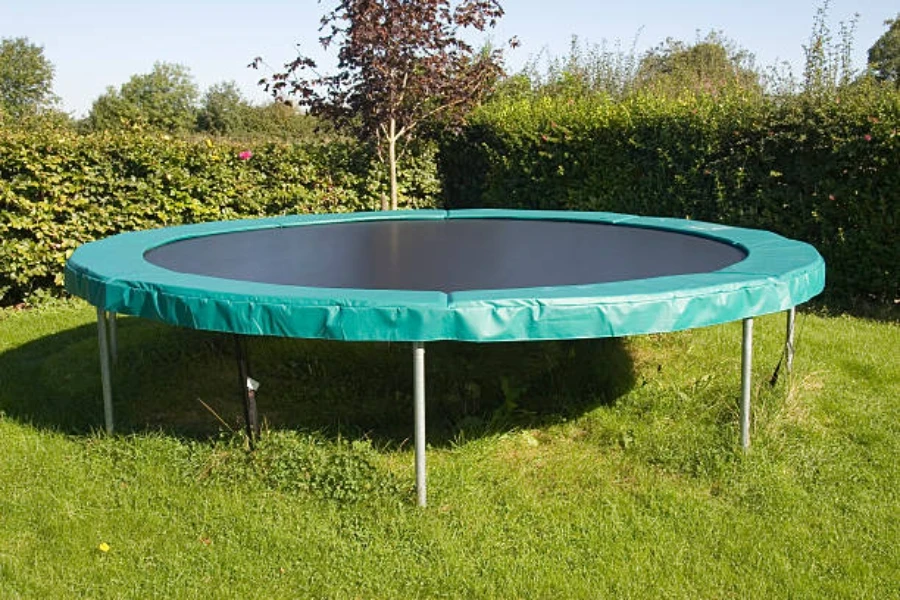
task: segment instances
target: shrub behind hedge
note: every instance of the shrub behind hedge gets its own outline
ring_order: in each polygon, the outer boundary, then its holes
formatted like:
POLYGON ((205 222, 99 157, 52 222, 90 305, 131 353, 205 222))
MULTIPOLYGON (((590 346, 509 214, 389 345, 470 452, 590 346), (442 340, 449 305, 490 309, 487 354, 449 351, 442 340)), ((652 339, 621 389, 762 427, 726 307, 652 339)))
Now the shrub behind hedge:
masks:
POLYGON ((579 98, 551 97, 495 103, 474 114, 462 134, 445 142, 439 155, 446 199, 450 207, 488 207, 607 211, 688 218, 767 229, 814 244, 828 263, 828 296, 842 301, 861 297, 891 305, 900 295, 900 93, 864 83, 831 101, 815 101, 800 97, 768 99, 733 94, 727 97, 687 96, 674 100, 640 95, 617 103, 600 97, 579 98))

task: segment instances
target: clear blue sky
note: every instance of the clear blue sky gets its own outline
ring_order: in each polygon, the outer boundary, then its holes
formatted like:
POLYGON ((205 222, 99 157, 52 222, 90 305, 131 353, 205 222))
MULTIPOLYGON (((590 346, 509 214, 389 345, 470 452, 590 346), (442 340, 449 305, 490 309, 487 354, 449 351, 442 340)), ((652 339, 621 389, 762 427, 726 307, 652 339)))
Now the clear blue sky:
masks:
MULTIPOLYGON (((295 56, 294 45, 300 41, 305 52, 321 59, 323 55, 318 45, 318 20, 331 1, 301 0, 194 0, 118 1, 0 0, 0 37, 26 37, 41 46, 56 68, 54 90, 62 99, 64 109, 81 117, 109 84, 117 87, 134 74, 148 72, 157 60, 187 65, 201 89, 223 80, 235 80, 250 100, 263 101, 267 98, 254 87, 259 74, 245 67, 258 54, 276 66, 295 56)), ((544 49, 552 55, 566 54, 572 34, 589 43, 621 41, 626 51, 639 32, 636 48, 640 53, 671 37, 689 42, 711 30, 720 30, 741 47, 754 53, 760 66, 788 60, 798 74, 802 69, 803 45, 808 39, 819 0, 616 0, 504 0, 506 15, 491 37, 497 43, 516 35, 523 45, 508 56, 508 68, 515 70, 544 49)), ((839 21, 849 21, 856 12, 860 14, 854 43, 856 67, 864 67, 866 51, 885 30, 883 22, 900 12, 898 0, 832 0, 829 21, 836 36, 839 21)))

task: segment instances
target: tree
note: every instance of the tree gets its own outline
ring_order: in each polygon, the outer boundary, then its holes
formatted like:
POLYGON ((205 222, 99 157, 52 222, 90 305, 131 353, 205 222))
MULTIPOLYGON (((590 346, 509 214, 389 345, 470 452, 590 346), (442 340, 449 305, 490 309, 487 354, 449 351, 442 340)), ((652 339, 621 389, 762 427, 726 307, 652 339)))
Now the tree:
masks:
POLYGON ((156 63, 151 73, 135 75, 117 90, 111 86, 94 102, 88 118, 88 125, 94 129, 112 129, 135 126, 145 126, 169 132, 189 131, 194 128, 196 116, 196 104, 199 92, 187 68, 181 65, 168 63, 156 63))
MULTIPOLYGON (((498 0, 340 0, 335 8, 323 16, 320 30, 326 34, 319 40, 327 51, 333 44, 338 46, 338 72, 331 75, 319 75, 314 60, 302 55, 284 65, 284 71, 259 81, 263 87, 281 101, 292 95, 300 106, 308 107, 313 115, 322 116, 339 125, 351 127, 361 138, 374 143, 379 156, 389 167, 390 204, 383 198, 382 207, 396 209, 398 204, 397 179, 398 145, 402 151, 425 124, 440 120, 445 124, 456 122, 474 104, 478 102, 502 73, 502 50, 475 51, 460 35, 467 29, 481 31, 494 26, 504 12, 498 0)), ((250 66, 257 68, 263 61, 257 57, 250 66)))
POLYGON ((600 94, 619 99, 628 95, 633 88, 639 63, 635 50, 638 41, 639 31, 633 39, 630 49, 624 51, 620 40, 611 43, 604 39, 599 44, 582 42, 576 35, 571 37, 568 56, 552 57, 543 51, 529 62, 518 76, 505 78, 500 87, 501 94, 514 97, 526 95, 531 91, 552 96, 563 96, 580 97, 585 95, 600 94))
POLYGON ((711 32, 691 45, 669 38, 662 44, 646 53, 639 64, 636 76, 636 87, 668 94, 677 94, 686 90, 713 94, 734 87, 756 91, 761 89, 760 78, 754 67, 753 55, 739 48, 716 32, 711 32))
POLYGON ((900 88, 900 13, 895 19, 884 21, 888 29, 868 51, 868 61, 876 78, 883 81, 892 82, 900 88))
POLYGON ((52 83, 54 75, 54 66, 43 54, 43 47, 31 43, 24 37, 18 38, 3 38, 0 42, 0 111, 16 119, 35 114, 53 105, 57 99, 52 90, 52 83))
POLYGON ((251 106, 244 100, 234 80, 215 84, 206 91, 197 116, 197 129, 203 131, 221 135, 244 131, 247 114, 251 106))
POLYGON ((803 78, 803 91, 812 96, 827 97, 853 82, 855 74, 852 63, 853 43, 858 16, 856 13, 849 22, 839 22, 838 33, 841 39, 834 41, 832 33, 832 29, 828 22, 830 0, 824 0, 817 10, 813 22, 813 27, 808 44, 803 46, 805 58, 803 78))

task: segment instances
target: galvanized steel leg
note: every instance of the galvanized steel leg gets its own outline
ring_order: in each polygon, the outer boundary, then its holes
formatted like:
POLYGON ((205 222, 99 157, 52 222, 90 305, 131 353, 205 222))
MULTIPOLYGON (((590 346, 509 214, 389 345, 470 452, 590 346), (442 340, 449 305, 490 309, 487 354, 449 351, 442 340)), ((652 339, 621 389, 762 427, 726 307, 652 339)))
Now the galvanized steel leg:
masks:
POLYGON ((792 307, 787 312, 786 336, 785 355, 786 353, 785 362, 786 372, 791 373, 794 354, 794 337, 795 327, 796 307, 792 307))
POLYGON ((750 443, 750 408, 752 373, 752 354, 753 318, 745 318, 743 322, 742 363, 742 383, 741 406, 741 446, 745 451, 749 449, 750 443))
POLYGON ((104 409, 105 426, 107 434, 112 434, 114 425, 113 418, 112 395, 109 340, 108 335, 108 325, 106 312, 103 308, 97 307, 98 334, 102 390, 104 409))
POLYGON ((240 335, 236 334, 234 336, 241 392, 244 405, 244 411, 246 431, 250 449, 254 449, 254 439, 260 435, 255 395, 257 383, 250 377, 248 363, 244 346, 240 335))
POLYGON ((107 312, 108 327, 109 346, 111 361, 114 366, 117 362, 118 353, 117 332, 117 313, 112 311, 107 312))
POLYGON ((425 350, 423 342, 413 342, 414 397, 414 421, 415 461, 417 504, 422 507, 426 506, 426 468, 425 445, 425 350))

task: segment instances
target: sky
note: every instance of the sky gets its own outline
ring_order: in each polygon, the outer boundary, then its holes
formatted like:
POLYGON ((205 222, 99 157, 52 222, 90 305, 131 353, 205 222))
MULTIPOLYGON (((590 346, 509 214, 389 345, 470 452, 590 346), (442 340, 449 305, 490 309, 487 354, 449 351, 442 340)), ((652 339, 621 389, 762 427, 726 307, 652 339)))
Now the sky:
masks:
MULTIPOLYGON (((178 0, 93 0, 0 0, 0 38, 25 37, 42 48, 55 67, 54 91, 61 99, 63 109, 77 117, 84 116, 108 86, 118 87, 135 74, 150 72, 157 61, 187 65, 201 91, 221 81, 235 81, 248 99, 262 104, 268 97, 255 85, 261 74, 246 67, 257 55, 276 68, 296 56, 296 45, 326 68, 333 64, 332 54, 324 53, 318 43, 320 16, 335 3, 331 0, 178 0)), ((507 70, 514 72, 538 55, 565 56, 573 35, 586 44, 619 43, 624 51, 633 48, 640 54, 669 38, 690 42, 712 30, 720 31, 738 46, 753 53, 760 67, 788 61, 796 74, 802 73, 803 46, 809 39, 819 0, 654 0, 605 2, 601 0, 502 0, 506 15, 484 40, 499 45, 515 35, 522 45, 507 54, 507 70)), ((887 30, 884 21, 900 14, 898 0, 831 0, 828 23, 837 38, 840 22, 849 22, 858 14, 853 56, 856 68, 864 68, 868 48, 887 30)))

